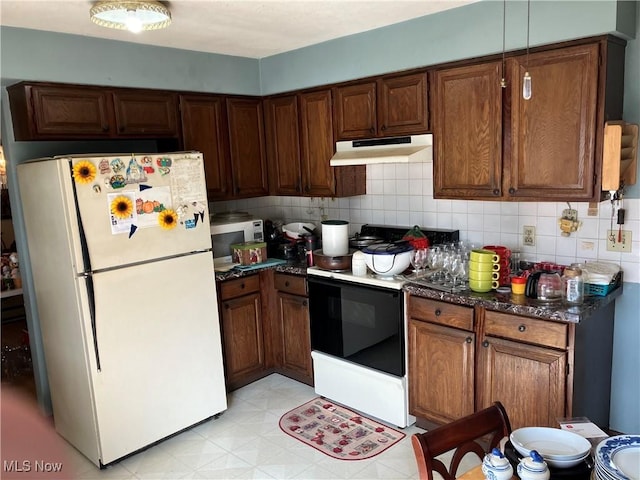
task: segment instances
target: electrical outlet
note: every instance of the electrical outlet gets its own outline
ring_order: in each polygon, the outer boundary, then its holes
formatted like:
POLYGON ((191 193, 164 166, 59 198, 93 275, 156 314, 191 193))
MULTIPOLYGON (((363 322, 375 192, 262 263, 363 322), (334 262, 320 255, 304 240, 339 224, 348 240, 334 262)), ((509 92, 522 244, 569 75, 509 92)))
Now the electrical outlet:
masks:
POLYGON ((526 246, 535 246, 535 227, 533 226, 523 226, 523 245, 526 246))
POLYGON ((620 242, 618 242, 618 230, 607 230, 607 236, 606 247, 607 251, 630 253, 632 248, 632 231, 622 230, 621 235, 620 242))

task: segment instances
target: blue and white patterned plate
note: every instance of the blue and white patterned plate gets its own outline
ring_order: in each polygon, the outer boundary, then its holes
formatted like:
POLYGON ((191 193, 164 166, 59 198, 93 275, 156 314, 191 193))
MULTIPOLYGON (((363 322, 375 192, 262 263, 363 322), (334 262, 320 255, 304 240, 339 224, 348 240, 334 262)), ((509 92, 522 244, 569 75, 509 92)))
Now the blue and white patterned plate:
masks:
POLYGON ((614 479, 627 480, 640 480, 640 436, 636 435, 621 435, 608 438, 599 443, 596 450, 595 459, 596 465, 599 469, 600 473, 605 473, 607 477, 614 479))

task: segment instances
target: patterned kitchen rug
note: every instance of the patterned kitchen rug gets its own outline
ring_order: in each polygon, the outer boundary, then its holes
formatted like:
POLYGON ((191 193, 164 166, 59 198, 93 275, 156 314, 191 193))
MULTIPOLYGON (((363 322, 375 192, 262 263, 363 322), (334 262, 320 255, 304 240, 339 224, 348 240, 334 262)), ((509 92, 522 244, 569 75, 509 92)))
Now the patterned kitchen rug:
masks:
POLYGON ((333 403, 326 399, 318 397, 288 412, 281 417, 279 424, 281 429, 292 437, 334 458, 345 460, 360 460, 370 458, 388 449, 405 437, 404 433, 372 420, 342 406, 333 403))

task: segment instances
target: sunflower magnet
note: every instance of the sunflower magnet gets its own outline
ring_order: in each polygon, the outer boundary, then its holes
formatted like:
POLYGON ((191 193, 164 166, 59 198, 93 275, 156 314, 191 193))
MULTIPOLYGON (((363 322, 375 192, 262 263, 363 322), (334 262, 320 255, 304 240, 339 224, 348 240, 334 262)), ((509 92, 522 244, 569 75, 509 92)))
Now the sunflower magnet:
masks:
POLYGON ((75 164, 73 168, 73 176, 76 183, 81 184, 91 184, 95 179, 97 170, 95 166, 91 162, 86 160, 82 160, 75 164))
POLYGON ((138 217, 135 208, 135 192, 126 191, 118 193, 109 193, 107 197, 109 212, 109 218, 112 234, 122 234, 127 233, 131 235, 131 228, 137 224, 138 217))

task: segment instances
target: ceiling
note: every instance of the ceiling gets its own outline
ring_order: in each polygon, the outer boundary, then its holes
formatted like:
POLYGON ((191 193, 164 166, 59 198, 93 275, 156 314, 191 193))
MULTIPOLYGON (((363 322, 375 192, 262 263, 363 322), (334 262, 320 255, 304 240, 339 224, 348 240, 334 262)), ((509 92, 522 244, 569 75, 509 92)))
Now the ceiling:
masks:
POLYGON ((0 25, 89 36, 159 46, 253 58, 261 58, 319 43, 329 40, 366 31, 468 4, 478 0, 271 0, 264 1, 244 0, 176 0, 164 3, 172 11, 172 24, 164 30, 144 32, 138 34, 97 26, 89 20, 89 10, 93 2, 88 0, 0 0, 0 25))

